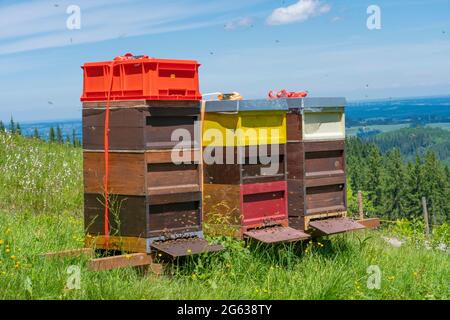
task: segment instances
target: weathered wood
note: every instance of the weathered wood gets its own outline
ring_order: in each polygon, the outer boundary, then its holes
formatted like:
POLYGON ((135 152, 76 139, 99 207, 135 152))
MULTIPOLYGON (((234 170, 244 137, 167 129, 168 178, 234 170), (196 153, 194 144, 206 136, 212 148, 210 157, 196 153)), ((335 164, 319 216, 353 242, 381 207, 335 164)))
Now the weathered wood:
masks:
POLYGON ((80 249, 75 249, 59 251, 51 252, 40 254, 39 255, 39 256, 47 258, 66 257, 73 257, 86 256, 90 257, 94 255, 94 250, 91 248, 82 248, 80 249))
MULTIPOLYGON (((159 152, 133 153, 119 152, 109 152, 109 180, 108 185, 110 194, 131 195, 151 195, 170 194, 190 192, 199 192, 201 188, 201 174, 199 165, 195 163, 189 164, 172 164, 171 151, 161 151, 159 152), (164 163, 161 161, 170 161, 164 163)), ((84 185, 86 193, 104 193, 104 179, 105 175, 104 156, 104 152, 84 152, 84 185)), ((195 151, 187 151, 190 156, 198 157, 195 151)))
POLYGON ((428 239, 430 235, 429 220, 427 205, 427 202, 425 197, 422 197, 422 203, 424 220, 425 234, 425 235, 428 239))
MULTIPOLYGON (((194 232, 201 231, 201 194, 198 192, 191 193, 151 196, 132 196, 112 195, 110 199, 109 222, 110 235, 116 236, 149 238, 147 237, 165 236, 171 234, 177 234, 185 232, 194 232)), ((85 228, 87 232, 93 235, 104 235, 104 197, 100 194, 85 194, 85 228)))
MULTIPOLYGON (((200 136, 199 132, 195 132, 196 127, 194 122, 198 121, 200 109, 184 108, 174 108, 170 109, 142 107, 140 108, 127 108, 111 109, 110 114, 109 137, 109 146, 110 150, 141 150, 170 149, 176 145, 179 145, 179 141, 173 141, 171 136, 174 130, 179 129, 187 130, 190 135, 188 141, 183 141, 184 145, 190 147, 199 146, 200 142, 194 140, 200 136)), ((104 150, 104 132, 105 110, 93 109, 85 109, 83 112, 83 148, 89 150, 104 150)))
POLYGON ((363 219, 357 220, 357 222, 363 225, 368 229, 375 229, 379 227, 380 225, 380 219, 376 218, 366 218, 368 219, 363 219))
POLYGON ((154 260, 152 256, 145 253, 135 253, 131 254, 127 254, 94 259, 90 260, 87 268, 91 271, 98 271, 115 269, 120 268, 141 266, 154 264, 153 263, 154 260))
POLYGON ((302 130, 303 132, 302 125, 302 118, 301 114, 298 109, 291 109, 287 114, 287 120, 286 118, 287 126, 287 140, 288 142, 293 141, 300 141, 303 139, 302 130))
POLYGON ((358 191, 357 195, 358 205, 359 213, 359 217, 361 221, 364 220, 364 214, 363 201, 362 192, 360 191, 358 191))
MULTIPOLYGON (((171 100, 164 101, 162 100, 114 100, 110 102, 110 108, 154 108, 158 109, 177 108, 196 110, 196 113, 200 111, 200 101, 179 100, 181 101, 171 100)), ((97 108, 102 109, 106 108, 106 101, 93 101, 91 102, 83 102, 82 106, 89 109, 93 108, 97 108)))
POLYGON ((345 140, 334 140, 332 141, 312 141, 304 142, 304 151, 307 152, 318 152, 323 151, 340 150, 344 150, 345 148, 345 140))
POLYGON ((338 184, 334 185, 324 185, 320 186, 310 187, 306 189, 306 214, 313 214, 325 212, 342 211, 346 211, 345 188, 343 184, 338 184))
POLYGON ((147 253, 147 244, 145 238, 133 237, 113 236, 109 236, 107 245, 105 235, 97 235, 87 234, 85 238, 85 246, 90 248, 97 249, 114 250, 126 252, 143 253, 147 253))

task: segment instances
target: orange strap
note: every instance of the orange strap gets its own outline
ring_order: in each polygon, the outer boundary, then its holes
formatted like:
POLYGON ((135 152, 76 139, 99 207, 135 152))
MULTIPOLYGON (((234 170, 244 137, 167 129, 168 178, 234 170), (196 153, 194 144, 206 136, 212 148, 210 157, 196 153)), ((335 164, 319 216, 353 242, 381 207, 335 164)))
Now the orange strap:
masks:
POLYGON ((104 224, 105 245, 107 249, 109 246, 109 189, 108 191, 109 185, 109 125, 110 103, 111 95, 113 79, 113 73, 115 64, 114 60, 109 66, 110 71, 109 78, 109 85, 107 95, 106 108, 105 112, 104 135, 104 154, 105 172, 104 183, 105 201, 104 224))

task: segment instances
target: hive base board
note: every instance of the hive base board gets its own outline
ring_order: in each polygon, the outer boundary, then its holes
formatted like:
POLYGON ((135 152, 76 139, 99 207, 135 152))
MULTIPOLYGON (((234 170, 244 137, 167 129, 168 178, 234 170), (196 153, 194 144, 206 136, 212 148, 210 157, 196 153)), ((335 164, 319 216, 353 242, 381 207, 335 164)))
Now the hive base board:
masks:
POLYGON ((313 229, 312 233, 319 235, 330 235, 349 232, 354 231, 365 229, 366 227, 353 220, 346 218, 333 218, 331 219, 315 220, 310 223, 310 225, 313 229))
POLYGON ((106 244, 106 240, 105 236, 93 236, 88 234, 85 238, 85 246, 96 249, 113 250, 136 253, 147 253, 147 242, 145 238, 130 237, 108 236, 108 245, 106 244))
POLYGON ((254 224, 245 226, 233 224, 219 224, 203 223, 203 230, 206 235, 213 236, 226 236, 235 238, 240 239, 244 239, 244 234, 251 230, 259 229, 269 227, 277 227, 275 226, 284 227, 288 227, 289 224, 288 219, 284 219, 280 220, 274 220, 267 224, 254 224))
POLYGON ((380 219, 378 218, 369 218, 367 219, 357 220, 358 223, 365 226, 368 229, 375 229, 379 227, 380 225, 380 219))
POLYGON ((305 228, 304 230, 306 231, 310 229, 309 226, 310 222, 314 220, 330 218, 341 217, 346 217, 347 213, 348 212, 332 212, 330 213, 326 213, 313 215, 305 216, 304 218, 305 228))
POLYGON ((293 242, 305 240, 310 238, 310 235, 298 230, 288 227, 277 226, 261 229, 255 229, 245 232, 244 235, 247 238, 253 239, 267 244, 270 244, 286 242, 293 242))

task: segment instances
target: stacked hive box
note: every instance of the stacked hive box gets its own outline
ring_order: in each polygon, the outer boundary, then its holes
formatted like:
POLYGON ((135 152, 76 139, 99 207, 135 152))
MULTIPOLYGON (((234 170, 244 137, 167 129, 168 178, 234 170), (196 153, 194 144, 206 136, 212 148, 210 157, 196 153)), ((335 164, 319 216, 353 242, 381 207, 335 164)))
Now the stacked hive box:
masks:
POLYGON ((311 227, 318 229, 326 229, 326 234, 342 232, 361 227, 345 219, 338 219, 328 220, 325 226, 323 220, 332 217, 345 217, 347 208, 346 197, 345 150, 345 118, 344 107, 346 103, 345 98, 304 98, 302 99, 288 99, 289 111, 287 118, 287 152, 288 156, 287 173, 289 193, 289 221, 291 226, 300 230, 307 230, 311 227), (312 222, 316 220, 321 222, 312 222))
POLYGON ((85 200, 85 226, 88 236, 98 247, 119 248, 130 251, 149 252, 154 241, 190 236, 201 236, 201 170, 199 164, 199 142, 195 130, 200 111, 197 70, 199 65, 194 61, 173 61, 144 58, 128 59, 114 65, 114 78, 111 86, 112 90, 108 94, 108 77, 111 73, 107 63, 93 63, 84 65, 85 78, 83 113, 84 182, 85 200), (105 141, 104 134, 107 109, 109 114, 108 183, 109 205, 109 238, 106 244, 104 226, 105 180, 105 141), (172 133, 178 128, 186 135, 183 141, 173 141, 172 133), (112 101, 104 101, 109 94, 112 101), (180 160, 181 155, 183 163, 174 163, 180 160))
POLYGON ((275 242, 275 240, 297 240, 308 235, 288 229, 286 166, 286 119, 287 105, 285 99, 269 100, 209 101, 205 103, 205 112, 203 126, 203 138, 202 142, 204 167, 203 176, 204 231, 211 234, 241 237, 248 235, 258 238, 262 235, 251 234, 251 230, 279 226, 284 228, 278 230, 283 233, 277 237, 273 232, 269 235, 270 239, 265 236, 265 242, 275 242))

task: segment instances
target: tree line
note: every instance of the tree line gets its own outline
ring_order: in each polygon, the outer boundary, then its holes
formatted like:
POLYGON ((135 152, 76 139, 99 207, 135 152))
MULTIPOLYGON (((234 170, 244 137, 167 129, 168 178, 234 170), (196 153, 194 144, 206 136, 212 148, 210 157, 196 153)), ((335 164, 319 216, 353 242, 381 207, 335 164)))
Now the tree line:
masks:
MULTIPOLYGON (((46 136, 41 134, 41 132, 36 128, 34 128, 33 133, 27 137, 39 140, 44 140, 53 143, 66 144, 71 145, 75 147, 81 147, 82 144, 81 140, 77 137, 75 129, 72 129, 71 135, 68 134, 64 134, 62 129, 58 124, 55 129, 52 125, 48 130, 48 134, 46 136)), ((19 135, 23 135, 22 129, 19 123, 15 122, 12 117, 8 126, 8 128, 0 119, 0 132, 8 132, 11 134, 19 135)))
POLYGON ((356 194, 358 190, 362 191, 365 199, 365 210, 369 216, 376 216, 392 220, 404 218, 418 218, 422 216, 421 198, 426 197, 428 204, 428 210, 433 224, 439 224, 450 221, 450 172, 449 167, 439 160, 435 152, 429 149, 422 154, 417 153, 413 160, 407 160, 406 156, 402 154, 399 148, 393 148, 383 153, 377 144, 368 142, 360 138, 352 137, 347 139, 346 148, 346 154, 349 202, 349 206, 356 204, 356 194))

